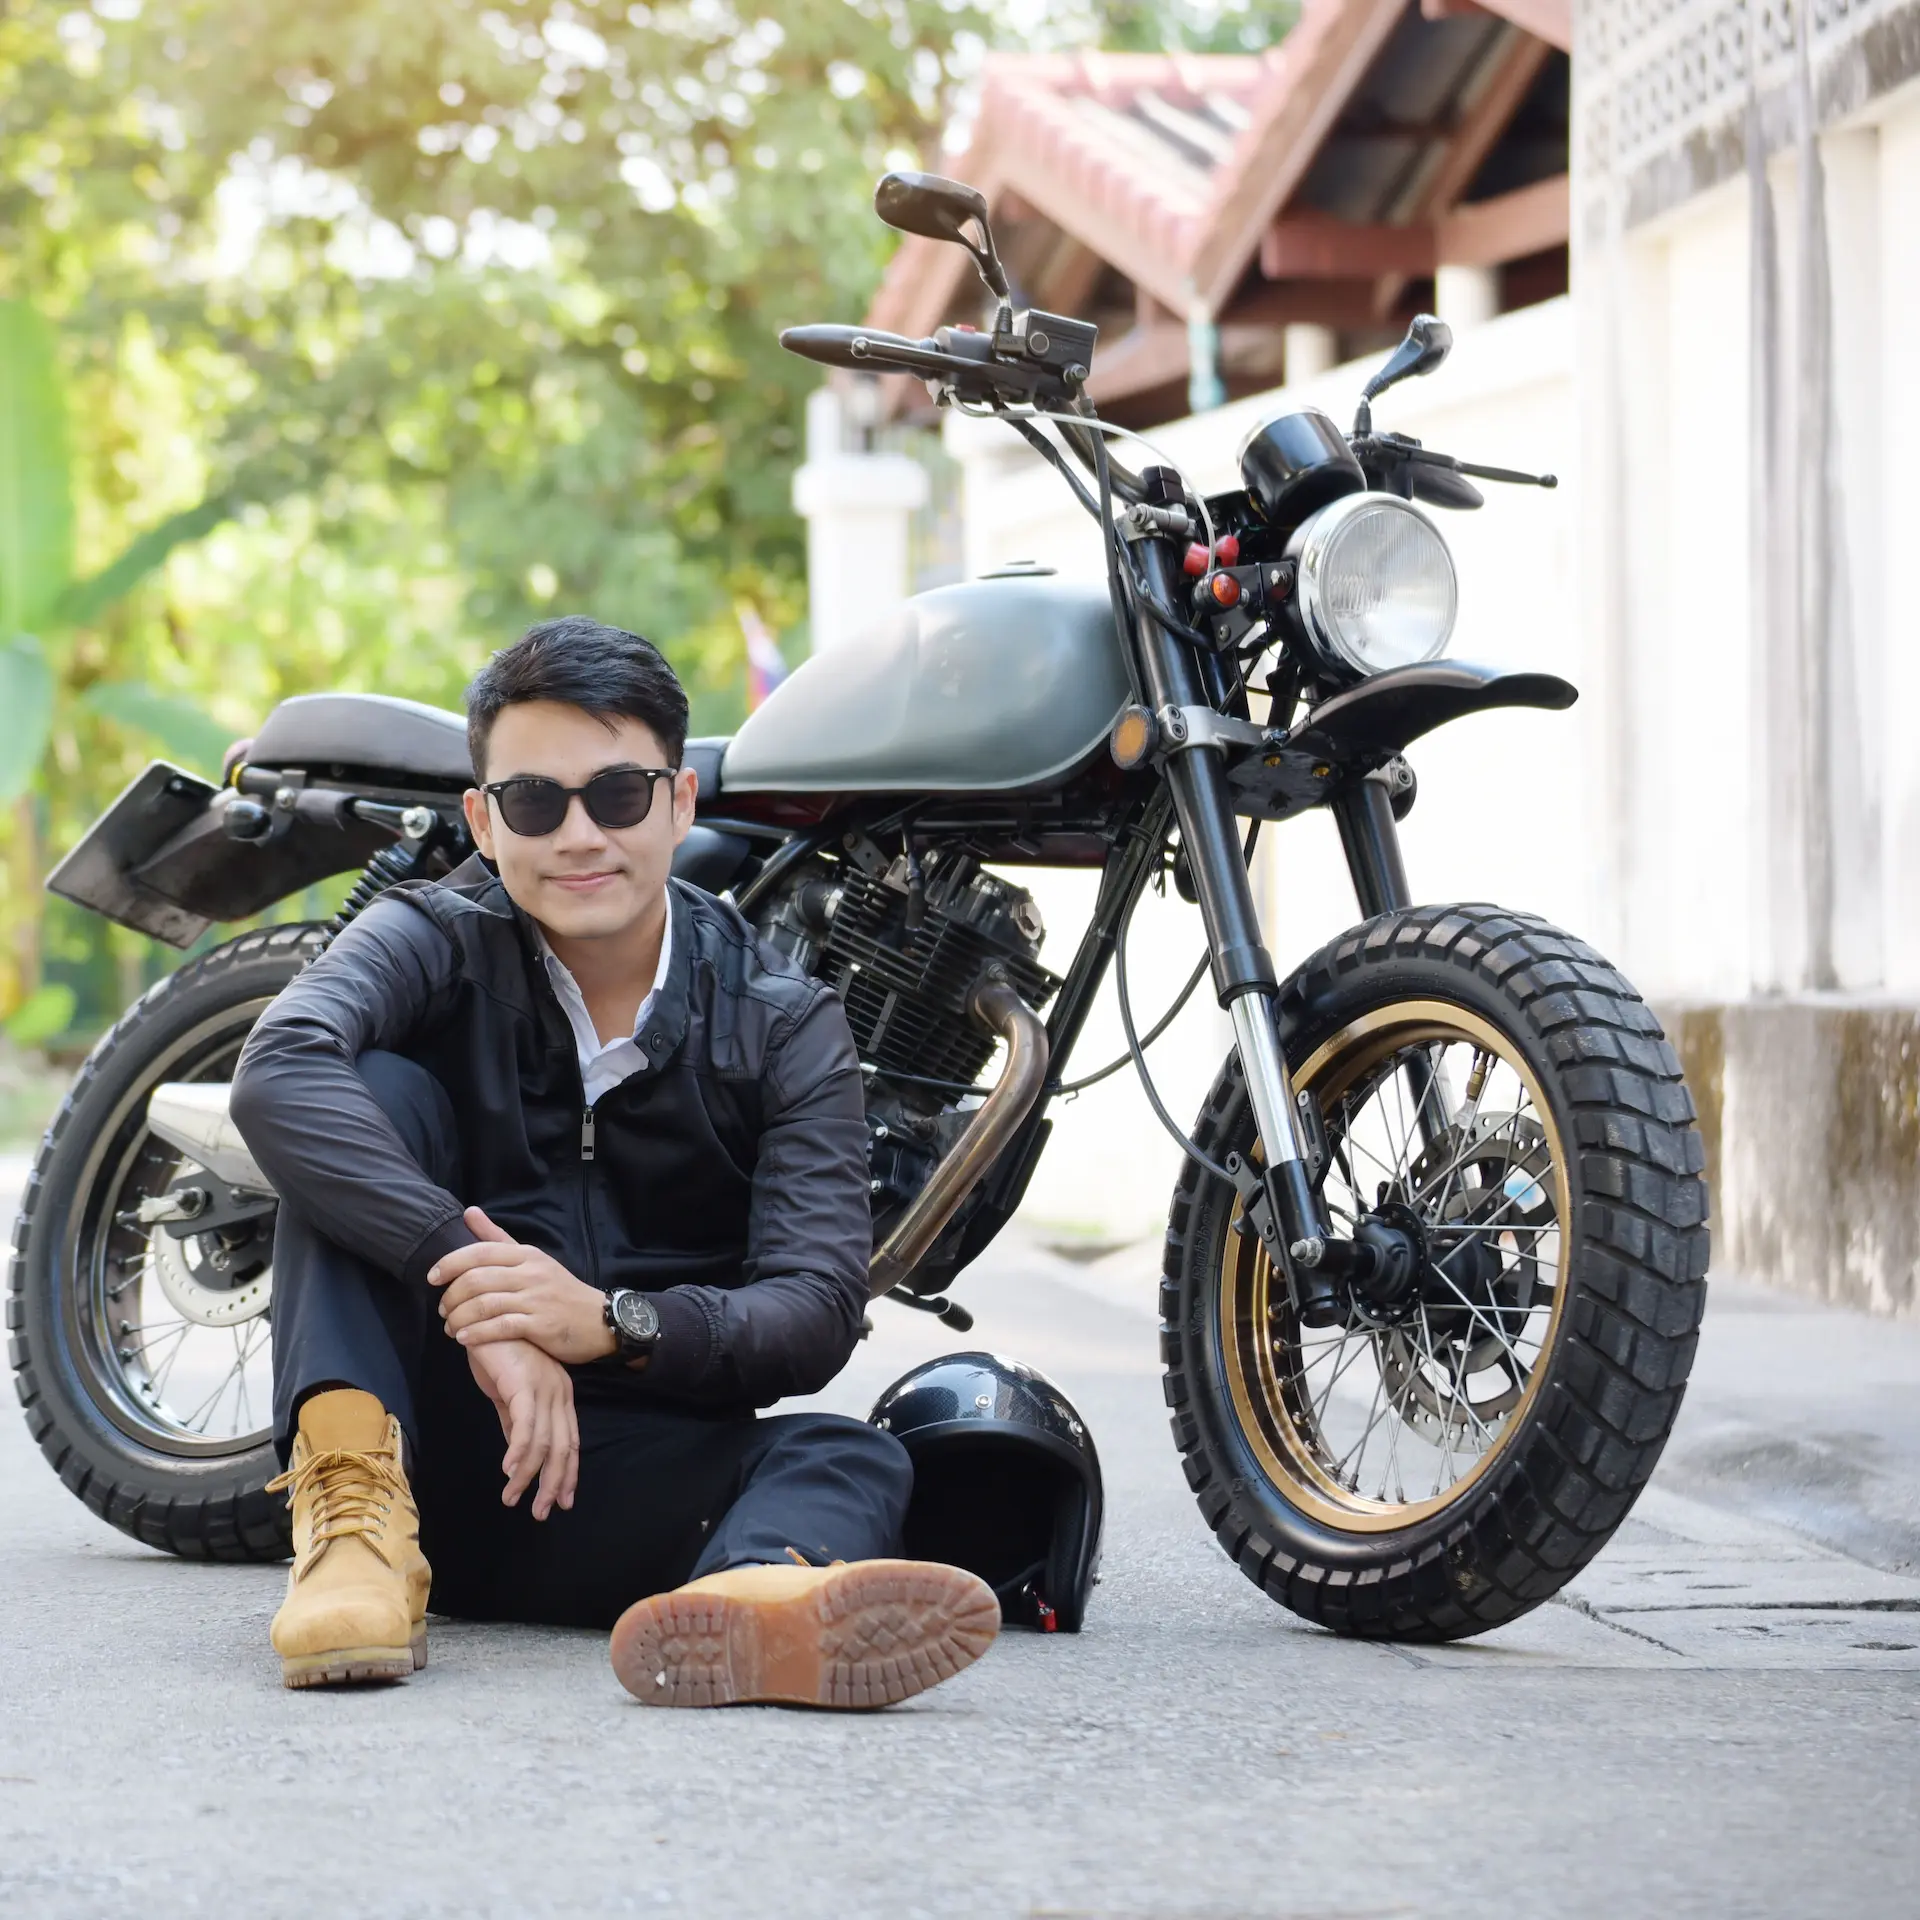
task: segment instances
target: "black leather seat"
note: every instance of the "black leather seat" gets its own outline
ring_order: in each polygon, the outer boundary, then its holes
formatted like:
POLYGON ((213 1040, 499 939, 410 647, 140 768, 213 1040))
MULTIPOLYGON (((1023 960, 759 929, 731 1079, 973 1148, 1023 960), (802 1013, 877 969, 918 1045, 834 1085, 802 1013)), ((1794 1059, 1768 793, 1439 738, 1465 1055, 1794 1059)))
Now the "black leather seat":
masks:
POLYGON ((462 715, 409 700, 374 694, 326 693, 288 698, 275 707, 258 730, 247 756, 249 763, 272 768, 299 768, 314 772, 330 765, 396 775, 392 784, 403 786, 416 783, 470 785, 473 778, 462 715))
MULTIPOLYGON (((421 781, 465 787, 473 780, 462 715, 406 699, 374 694, 326 693, 288 698, 273 709, 256 734, 247 756, 250 763, 272 768, 317 769, 336 766, 393 774, 397 786, 421 781)), ((683 761, 699 775, 699 794, 704 798, 719 793, 727 736, 688 739, 683 761)))

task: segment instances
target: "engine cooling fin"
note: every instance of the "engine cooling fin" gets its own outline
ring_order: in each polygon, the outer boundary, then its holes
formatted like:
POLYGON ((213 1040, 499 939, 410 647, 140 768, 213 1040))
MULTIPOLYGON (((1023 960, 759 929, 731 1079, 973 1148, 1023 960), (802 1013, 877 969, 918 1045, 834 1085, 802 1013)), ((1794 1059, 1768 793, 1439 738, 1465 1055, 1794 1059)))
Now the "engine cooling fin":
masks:
MULTIPOLYGON (((1061 981, 1033 958, 1044 932, 1031 896, 956 850, 926 853, 914 889, 904 857, 866 869, 854 859, 833 864, 830 880, 800 887, 770 934, 841 995, 862 1061, 879 1073, 972 1086, 992 1058, 995 1041, 968 1013, 968 997, 988 965, 997 965, 1028 1007, 1040 1008, 1058 989, 1061 981)), ((926 1103, 937 1108, 947 1098, 936 1094, 926 1103)))

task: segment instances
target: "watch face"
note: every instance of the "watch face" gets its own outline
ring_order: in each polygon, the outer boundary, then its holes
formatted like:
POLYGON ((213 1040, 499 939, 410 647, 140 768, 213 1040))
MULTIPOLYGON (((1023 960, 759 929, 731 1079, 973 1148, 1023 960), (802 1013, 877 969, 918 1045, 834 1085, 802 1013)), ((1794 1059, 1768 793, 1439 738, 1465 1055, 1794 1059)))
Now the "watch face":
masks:
POLYGON ((614 1316, 619 1332, 632 1341, 651 1341, 657 1337, 659 1326, 658 1314, 652 1303, 636 1292, 624 1291, 615 1296, 613 1307, 614 1316))

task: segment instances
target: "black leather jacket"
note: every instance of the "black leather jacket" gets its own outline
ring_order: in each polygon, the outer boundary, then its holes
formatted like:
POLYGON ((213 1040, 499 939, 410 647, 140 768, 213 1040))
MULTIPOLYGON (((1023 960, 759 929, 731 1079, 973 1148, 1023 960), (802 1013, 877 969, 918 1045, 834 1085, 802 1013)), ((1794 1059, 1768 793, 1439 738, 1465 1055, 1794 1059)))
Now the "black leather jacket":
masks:
POLYGON ((871 1236, 865 1126, 857 1052, 838 996, 766 946, 734 908, 679 880, 669 882, 672 943, 668 976, 638 1037, 649 1062, 586 1112, 574 1036, 545 976, 531 924, 477 856, 441 882, 404 884, 377 899, 267 1009, 244 1046, 231 1094, 234 1120, 279 1194, 338 1243, 412 1285, 440 1255, 473 1239, 460 1216, 468 1203, 596 1285, 646 1290, 661 1315, 661 1339, 645 1370, 578 1369, 576 1378, 619 1391, 734 1408, 818 1390, 844 1366, 863 1324, 871 1236), (446 1086, 461 1126, 461 1194, 436 1187, 414 1163, 353 1066, 370 1049, 397 1051, 426 1067, 446 1086))

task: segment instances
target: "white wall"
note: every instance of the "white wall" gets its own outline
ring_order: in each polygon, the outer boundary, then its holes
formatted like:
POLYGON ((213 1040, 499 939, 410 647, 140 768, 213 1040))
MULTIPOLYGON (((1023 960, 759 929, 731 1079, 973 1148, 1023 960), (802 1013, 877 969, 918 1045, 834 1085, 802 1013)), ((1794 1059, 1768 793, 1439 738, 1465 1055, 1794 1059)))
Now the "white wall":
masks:
MULTIPOLYGON (((1752 337, 1754 209, 1741 177, 1578 257, 1583 482, 1595 509, 1580 530, 1581 653, 1594 694, 1591 841, 1603 854, 1597 925, 1644 992, 1670 998, 1729 1000, 1806 985, 1809 908, 1797 847, 1810 801, 1794 747, 1805 665, 1767 651, 1765 595, 1796 591, 1774 548, 1806 526, 1806 501, 1758 519, 1751 489, 1763 466, 1752 337)), ((1830 261, 1833 352, 1832 511, 1825 556, 1837 582, 1830 618, 1834 984, 1849 993, 1920 992, 1920 633, 1911 582, 1920 549, 1920 363, 1909 324, 1920 299, 1920 87, 1909 86, 1819 137, 1830 261)), ((1776 214, 1784 431, 1806 443, 1800 184, 1791 147, 1767 166, 1776 214)))
MULTIPOLYGON (((1580 676, 1573 586, 1575 493, 1571 307, 1562 299, 1460 331, 1453 357, 1436 375, 1398 389, 1376 406, 1376 422, 1472 460, 1562 475, 1559 491, 1490 487, 1485 510, 1439 516, 1460 568, 1461 604, 1455 656, 1580 676)), ((1403 831, 1411 880, 1421 899, 1491 899, 1536 910, 1584 932, 1593 922, 1596 863, 1581 846, 1583 731, 1578 707, 1572 714, 1504 713, 1460 723, 1411 750, 1422 793, 1403 831)), ((1129 1072, 1056 1109, 1055 1136, 1030 1188, 1027 1214, 1122 1235, 1150 1230, 1163 1219, 1179 1155, 1158 1127, 1129 1072)), ((1023 557, 1095 578, 1103 571, 1096 529, 1059 482, 1003 425, 956 417, 948 423, 947 445, 964 466, 967 573, 1023 557)), ((1359 917, 1330 817, 1315 814, 1266 832, 1257 877, 1271 948, 1283 973, 1359 917)), ((1237 485, 1235 454, 1248 428, 1277 413, 1313 403, 1347 424, 1371 363, 1349 366, 1155 431, 1153 441, 1206 492, 1237 485)), ((1202 950, 1198 913, 1170 895, 1144 903, 1135 938, 1135 1012, 1143 1027, 1168 1003, 1202 950)), ((1207 984, 1150 1059, 1170 1111, 1189 1125, 1231 1042, 1207 984)), ((1042 958, 1061 971, 1093 904, 1091 875, 1022 874, 1039 899, 1051 933, 1042 958)), ((1072 1067, 1083 1072, 1120 1052, 1123 1042, 1109 984, 1072 1067)))
POLYGON ((1920 311, 1920 95, 1910 88, 1890 102, 1878 128, 1877 236, 1880 256, 1877 379, 1870 403, 1879 424, 1877 482, 1871 493, 1878 512, 1880 582, 1875 604, 1879 634, 1879 703, 1885 729, 1882 763, 1887 781, 1880 811, 1887 986, 1906 995, 1920 994, 1920 716, 1920 465, 1920 349, 1914 342, 1914 318, 1920 311))

